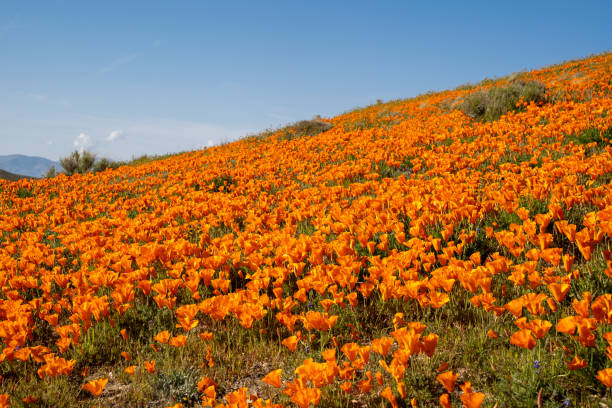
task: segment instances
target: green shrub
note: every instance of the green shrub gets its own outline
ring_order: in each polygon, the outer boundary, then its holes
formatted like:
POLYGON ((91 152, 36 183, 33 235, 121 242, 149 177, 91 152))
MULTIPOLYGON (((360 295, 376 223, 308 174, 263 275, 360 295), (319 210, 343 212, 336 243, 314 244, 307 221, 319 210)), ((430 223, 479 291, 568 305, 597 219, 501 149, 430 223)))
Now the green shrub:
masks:
POLYGON ((601 131, 596 128, 591 128, 583 130, 581 133, 575 136, 568 136, 565 141, 568 142, 572 142, 576 145, 584 145, 592 143, 596 143, 598 147, 603 147, 607 145, 612 139, 612 127, 611 127, 604 131, 601 131))
POLYGON ((509 83, 508 85, 500 87, 495 87, 475 92, 465 98, 459 107, 464 113, 476 120, 481 121, 493 121, 497 120, 505 113, 518 110, 517 104, 521 99, 526 102, 543 103, 547 101, 546 94, 546 89, 544 85, 537 81, 529 81, 517 80, 509 83))
POLYGON ((197 384, 202 375, 194 368, 180 368, 169 372, 162 372, 158 373, 154 388, 158 397, 163 401, 169 402, 174 401, 181 403, 186 407, 190 407, 197 406, 201 399, 201 395, 198 389, 197 384))
POLYGON ((304 120, 297 122, 282 129, 282 132, 280 138, 284 140, 290 140, 306 136, 310 136, 311 137, 328 130, 334 126, 332 124, 318 119, 314 119, 312 120, 304 120))
POLYGON ((93 172, 98 172, 103 171, 110 167, 111 167, 112 162, 111 162, 106 158, 102 158, 95 162, 95 163, 93 167, 93 172))
POLYGON ((84 151, 80 152, 76 150, 68 156, 60 159, 60 164, 64 170, 65 174, 69 176, 77 173, 82 174, 86 173, 93 169, 96 158, 95 154, 88 151, 84 151))
POLYGON ((58 173, 57 172, 55 166, 51 166, 45 174, 44 178, 52 178, 56 177, 58 173))

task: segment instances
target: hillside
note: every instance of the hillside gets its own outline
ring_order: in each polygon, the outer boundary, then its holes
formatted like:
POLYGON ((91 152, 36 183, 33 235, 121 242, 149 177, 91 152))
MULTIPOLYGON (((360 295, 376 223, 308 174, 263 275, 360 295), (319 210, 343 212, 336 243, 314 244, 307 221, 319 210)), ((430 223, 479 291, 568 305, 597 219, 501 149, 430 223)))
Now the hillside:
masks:
POLYGON ((29 177, 39 177, 44 176, 51 166, 55 166, 57 169, 61 169, 59 163, 42 157, 15 154, 11 155, 0 155, 0 169, 13 173, 23 175, 29 177))
POLYGON ((612 369, 612 54, 605 54, 474 85, 373 105, 314 123, 305 122, 231 143, 144 164, 96 173, 38 180, 0 181, 0 276, 3 296, 0 302, 0 337, 5 341, 0 364, 0 394, 14 405, 30 400, 41 406, 291 406, 452 406, 542 407, 611 405, 612 369))
POLYGON ((26 176, 20 175, 8 172, 1 169, 0 170, 0 179, 11 181, 15 181, 24 178, 28 177, 26 176))

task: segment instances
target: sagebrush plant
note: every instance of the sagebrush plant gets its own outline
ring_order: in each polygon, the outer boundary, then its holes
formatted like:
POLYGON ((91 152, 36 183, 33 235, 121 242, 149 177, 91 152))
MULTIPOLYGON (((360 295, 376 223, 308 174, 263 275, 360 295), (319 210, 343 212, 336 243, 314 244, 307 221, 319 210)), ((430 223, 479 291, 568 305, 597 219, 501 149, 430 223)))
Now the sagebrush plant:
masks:
POLYGON ((292 140, 298 138, 315 136, 321 133, 329 130, 333 127, 333 123, 323 120, 318 116, 310 120, 302 120, 277 129, 270 130, 270 129, 255 135, 248 136, 246 139, 253 140, 265 140, 273 137, 282 140, 292 140))
POLYGON ((65 174, 70 176, 71 175, 79 173, 80 174, 87 173, 93 169, 96 158, 95 154, 86 150, 78 151, 80 150, 75 150, 68 156, 60 158, 59 162, 63 169, 65 174))
POLYGON ((115 406, 136 407, 245 406, 402 407, 406 406, 595 407, 612 405, 612 177, 610 53, 472 86, 382 103, 330 118, 296 123, 260 135, 202 150, 158 158, 144 157, 114 168, 111 161, 94 161, 93 170, 43 180, 0 181, 0 342, 0 405, 71 407, 115 406), (465 114, 457 102, 481 93, 507 111, 482 118, 465 114), (530 95, 528 83, 541 84, 555 98, 544 101, 530 95), (504 88, 521 83, 520 96, 504 88))
MULTIPOLYGON (((75 174, 82 174, 90 172, 96 173, 110 169, 116 169, 122 166, 136 166, 146 164, 154 161, 163 160, 182 153, 177 153, 161 155, 143 155, 138 157, 134 157, 130 160, 118 161, 109 159, 105 157, 97 158, 96 154, 86 150, 81 151, 75 150, 68 156, 60 158, 60 164, 63 169, 63 173, 69 176, 75 174)), ((51 178, 58 176, 55 166, 51 166, 44 177, 51 178)))
POLYGON ((494 86, 483 90, 479 90, 467 96, 460 105, 460 109, 469 116, 476 120, 489 121, 494 121, 499 119, 503 115, 510 111, 515 111, 520 108, 516 105, 521 101, 528 103, 532 102, 538 104, 546 102, 547 98, 545 85, 539 81, 514 79, 508 85, 494 86))

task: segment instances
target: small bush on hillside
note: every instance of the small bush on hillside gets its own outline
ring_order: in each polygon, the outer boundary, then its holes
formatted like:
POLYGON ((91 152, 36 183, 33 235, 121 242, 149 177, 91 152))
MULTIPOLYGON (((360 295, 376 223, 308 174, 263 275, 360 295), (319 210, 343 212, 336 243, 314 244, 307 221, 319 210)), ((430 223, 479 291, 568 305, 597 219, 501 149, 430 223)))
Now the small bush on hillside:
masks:
POLYGON ((521 99, 526 102, 542 103, 546 102, 546 88, 541 82, 535 81, 530 81, 516 80, 505 86, 486 89, 478 91, 466 97, 459 107, 464 113, 476 120, 483 121, 493 121, 497 120, 505 113, 518 110, 517 104, 521 99))
POLYGON ((51 166, 45 174, 44 178, 52 178, 56 177, 58 173, 57 172, 55 166, 51 166))
POLYGON ((76 150, 68 156, 60 159, 60 164, 64 170, 65 174, 69 176, 77 173, 82 174, 86 173, 93 169, 96 158, 95 154, 88 151, 84 151, 80 152, 76 150))
POLYGON ((115 169, 122 165, 124 165, 124 162, 112 161, 106 158, 102 158, 98 160, 97 160, 94 165, 92 170, 95 172, 100 172, 110 168, 111 169, 115 169))
POLYGON ((296 138, 307 136, 314 136, 318 134, 328 130, 334 126, 332 124, 318 119, 314 119, 312 120, 305 120, 297 122, 294 124, 287 127, 284 133, 283 138, 289 140, 296 138))
POLYGON ((187 407, 197 406, 201 399, 201 395, 198 389, 197 383, 201 377, 197 369, 181 368, 168 372, 160 372, 157 376, 155 383, 155 388, 157 396, 164 401, 178 401, 187 407))
POLYGON ((311 137, 328 130, 332 128, 333 124, 325 121, 321 119, 320 115, 316 115, 312 120, 304 120, 276 129, 269 129, 257 134, 252 134, 247 136, 247 139, 256 140, 262 140, 267 139, 277 134, 280 140, 291 140, 302 137, 307 136, 311 137))
MULTIPOLYGON (((182 154, 184 152, 161 155, 145 155, 135 158, 129 161, 115 161, 104 157, 97 159, 95 154, 88 151, 84 151, 80 152, 75 150, 68 156, 60 159, 60 164, 65 174, 69 176, 75 174, 83 174, 91 171, 96 172, 100 172, 109 169, 116 169, 121 166, 136 166, 149 163, 157 160, 161 160, 176 155, 182 154)), ((45 177, 49 178, 57 176, 57 172, 53 166, 46 174, 45 177)))

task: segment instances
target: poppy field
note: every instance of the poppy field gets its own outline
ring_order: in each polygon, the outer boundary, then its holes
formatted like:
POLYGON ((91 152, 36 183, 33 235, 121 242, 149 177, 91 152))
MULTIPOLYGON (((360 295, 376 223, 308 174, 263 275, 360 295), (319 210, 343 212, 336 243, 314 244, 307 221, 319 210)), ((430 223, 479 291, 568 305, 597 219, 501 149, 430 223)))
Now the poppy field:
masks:
POLYGON ((290 126, 223 145, 113 170, 44 179, 0 180, 0 406, 295 407, 407 406, 524 407, 600 406, 612 403, 612 56, 608 53, 482 83, 374 105, 322 120, 311 134, 290 126), (521 99, 502 114, 480 118, 462 108, 472 95, 488 95, 513 83, 537 84, 546 97, 529 101, 521 99))

